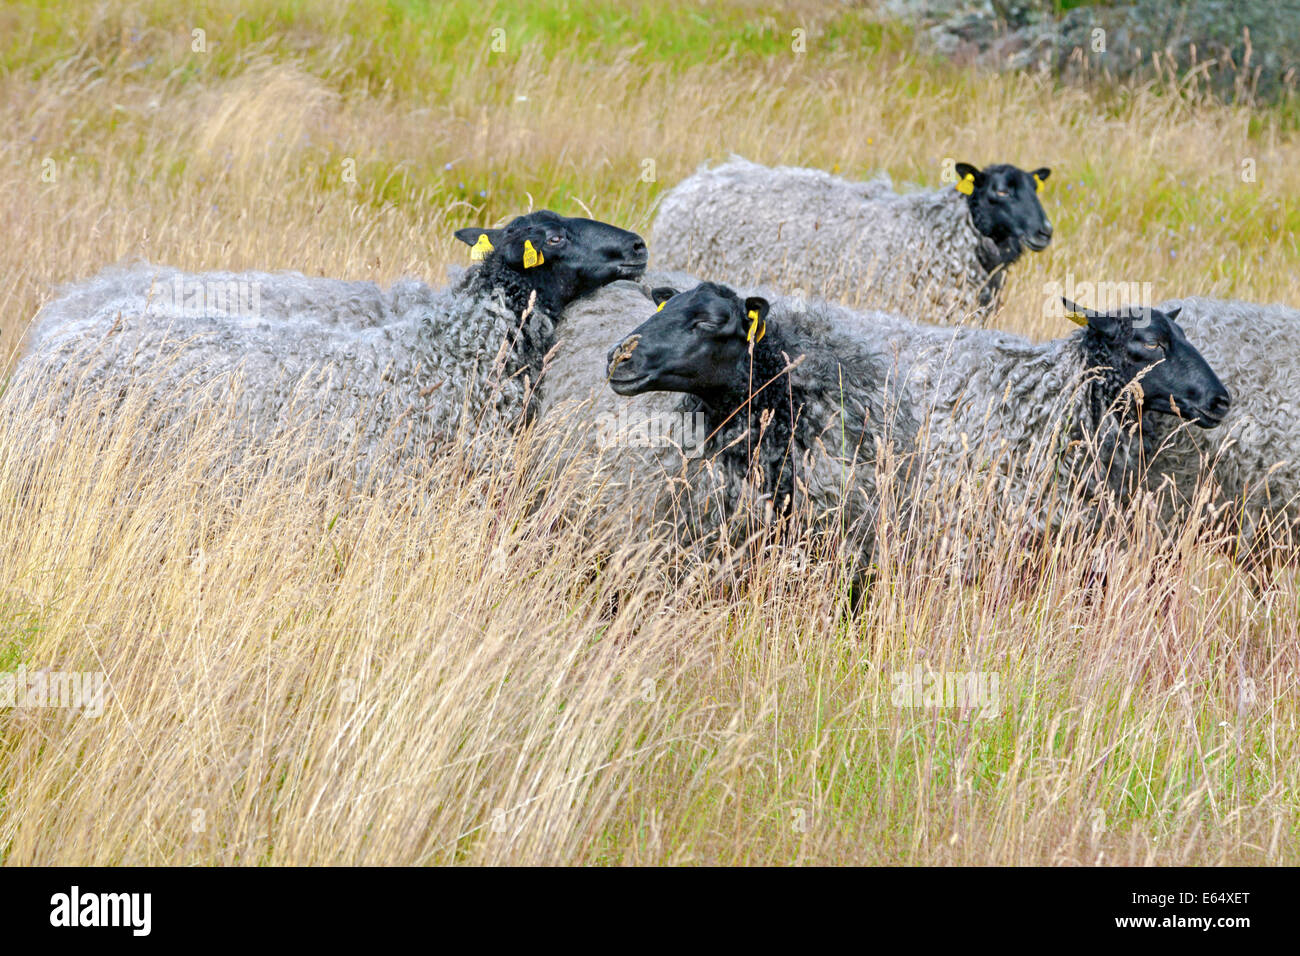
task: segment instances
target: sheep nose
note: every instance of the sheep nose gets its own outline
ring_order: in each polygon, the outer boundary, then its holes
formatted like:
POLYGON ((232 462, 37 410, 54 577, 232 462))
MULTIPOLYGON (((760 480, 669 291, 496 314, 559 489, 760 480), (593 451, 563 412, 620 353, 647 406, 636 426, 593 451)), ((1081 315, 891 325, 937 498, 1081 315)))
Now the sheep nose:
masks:
POLYGON ((632 244, 631 250, 634 256, 641 257, 645 257, 647 254, 647 246, 644 240, 637 238, 632 244))
POLYGON ((1043 225, 1039 232, 1045 237, 1050 239, 1053 234, 1053 228, 1049 220, 1044 219, 1043 225))
POLYGON ((607 375, 612 373, 616 366, 629 360, 640 341, 640 335, 632 334, 609 350, 607 354, 607 375))
POLYGON ((1231 406, 1231 400, 1229 395, 1225 392, 1217 392, 1212 398, 1207 409, 1216 416, 1221 416, 1226 415, 1231 406))

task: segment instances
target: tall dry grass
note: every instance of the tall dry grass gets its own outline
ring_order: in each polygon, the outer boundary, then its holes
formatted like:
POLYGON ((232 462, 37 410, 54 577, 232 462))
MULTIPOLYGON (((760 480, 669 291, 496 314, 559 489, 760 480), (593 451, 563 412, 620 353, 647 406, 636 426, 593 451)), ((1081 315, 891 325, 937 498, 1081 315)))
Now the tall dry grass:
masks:
MULTIPOLYGON (((740 572, 719 576, 676 562, 612 518, 593 537, 580 531, 601 490, 588 461, 567 455, 560 466, 540 436, 510 438, 509 467, 492 475, 466 473, 452 455, 431 462, 425 481, 354 489, 331 476, 330 457, 288 435, 228 466, 228 420, 202 411, 172 438, 166 462, 138 439, 152 427, 149 411, 133 404, 108 428, 94 397, 64 410, 10 392, 0 490, 14 505, 0 520, 7 640, 29 670, 106 673, 109 688, 101 717, 54 707, 1 711, 3 832, 7 863, 892 862, 965 863, 1156 862, 1285 862, 1293 852, 1297 589, 1292 582, 1260 594, 1191 530, 1170 548, 1144 550, 1143 533, 1102 535, 1102 553, 1070 532, 1026 553, 1011 526, 992 529, 978 576, 960 550, 918 546, 915 531, 885 526, 872 592, 851 611, 847 568, 831 557, 796 564, 782 548, 756 552, 740 572), (899 700, 900 675, 978 675, 990 696, 958 706, 899 700), (1100 556, 1108 572, 1104 586, 1089 583, 1100 556)), ((977 497, 951 512, 937 537, 979 526, 995 503, 977 497)))
MULTIPOLYGON (((536 435, 511 437, 510 466, 497 475, 466 475, 452 458, 429 462, 428 483, 352 487, 288 434, 227 469, 228 426, 216 408, 198 409, 163 457, 150 453, 148 409, 102 426, 93 397, 71 410, 10 391, 0 448, 0 670, 103 671, 111 689, 101 718, 58 709, 0 710, 0 853, 6 863, 1283 863, 1297 860, 1297 660, 1300 583, 1287 571, 1257 587, 1192 527, 1160 550, 1143 518, 1097 545, 1067 532, 1037 552, 997 527, 976 576, 962 558, 885 534, 882 563, 868 599, 851 613, 843 566, 828 558, 801 566, 776 549, 722 578, 665 557, 613 518, 592 539, 571 521, 600 496, 582 456, 558 464, 536 435), (989 709, 896 705, 897 674, 996 674, 999 704, 989 709)), ((598 57, 522 51, 502 61, 468 35, 450 79, 436 91, 350 81, 355 48, 324 32, 251 49, 229 70, 188 69, 186 46, 157 28, 120 57, 121 27, 153 8, 125 6, 82 18, 63 55, 0 77, 0 230, 0 333, 11 355, 31 317, 58 285, 130 256, 192 268, 288 268, 345 278, 439 277, 464 254, 449 238, 454 225, 547 204, 645 230, 658 189, 727 152, 936 183, 944 158, 1054 167, 1045 202, 1058 230, 1052 249, 1017 266, 999 323, 1040 337, 1064 333, 1042 310, 1047 280, 1152 281, 1156 296, 1211 293, 1296 302, 1295 138, 1274 115, 1134 89, 1114 93, 1055 88, 1045 78, 961 72, 886 50, 865 57, 816 46, 821 3, 796 8, 814 26, 808 55, 647 63, 623 37, 598 57), (137 53, 177 65, 161 79, 131 71, 137 53), (1241 159, 1255 159, 1256 182, 1241 181, 1241 159)), ((981 523, 985 503, 974 498, 946 514, 953 527, 981 523)))

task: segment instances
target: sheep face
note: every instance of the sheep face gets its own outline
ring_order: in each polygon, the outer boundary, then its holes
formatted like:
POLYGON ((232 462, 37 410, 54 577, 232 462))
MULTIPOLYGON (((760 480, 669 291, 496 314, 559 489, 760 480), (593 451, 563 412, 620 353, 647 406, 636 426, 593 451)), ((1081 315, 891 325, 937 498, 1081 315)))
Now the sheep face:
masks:
POLYGON ((1116 397, 1132 383, 1137 387, 1131 390, 1143 410, 1177 416, 1193 422, 1203 428, 1211 428, 1221 423, 1231 405, 1229 393, 1202 355, 1188 340, 1176 320, 1178 308, 1166 313, 1156 309, 1132 308, 1105 313, 1082 309, 1065 299, 1073 319, 1086 324, 1085 345, 1091 366, 1108 369, 1103 378, 1116 397))
POLYGON ((732 289, 713 283, 704 283, 686 292, 667 298, 656 313, 611 350, 607 357, 607 376, 614 391, 623 396, 652 391, 688 392, 709 401, 746 393, 749 385, 749 343, 761 340, 769 307, 768 301, 757 296, 741 300, 732 289))
POLYGON ((455 237, 471 246, 474 259, 497 261, 523 278, 542 300, 558 308, 595 289, 619 279, 637 279, 644 273, 648 256, 645 242, 638 234, 595 220, 561 216, 546 209, 516 218, 502 229, 472 227, 456 230, 455 237))
POLYGON ((959 178, 958 189, 967 195, 967 204, 976 230, 993 241, 1006 256, 1019 256, 1021 243, 1034 251, 1043 251, 1051 241, 1052 227, 1038 198, 1038 191, 1051 172, 1047 167, 1028 172, 1008 164, 993 165, 982 170, 965 163, 958 163, 955 168, 959 178))

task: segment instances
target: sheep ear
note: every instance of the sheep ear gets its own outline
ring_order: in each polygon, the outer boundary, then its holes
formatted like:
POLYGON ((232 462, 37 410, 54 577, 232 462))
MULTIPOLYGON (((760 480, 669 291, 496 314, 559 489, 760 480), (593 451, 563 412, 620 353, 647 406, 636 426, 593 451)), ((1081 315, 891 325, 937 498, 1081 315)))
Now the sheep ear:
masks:
POLYGON ((1119 330, 1120 322, 1114 315, 1107 313, 1102 313, 1080 307, 1063 296, 1062 301, 1067 309, 1066 316, 1077 324, 1092 328, 1108 338, 1113 338, 1119 330))
POLYGON ((494 237, 499 236, 500 230, 477 227, 468 227, 459 229, 454 232, 455 238, 472 247, 478 242, 481 237, 487 236, 490 242, 494 237))
POLYGON ((957 191, 967 196, 972 195, 976 186, 981 181, 981 174, 978 168, 966 163, 958 163, 954 166, 958 178, 956 185, 957 191))
POLYGON ((488 253, 493 251, 501 239, 502 230, 476 227, 468 227, 456 230, 454 236, 471 247, 471 260, 480 261, 485 258, 488 253))
POLYGON ((1097 313, 1079 306, 1067 298, 1063 296, 1061 300, 1065 308, 1065 317, 1076 324, 1082 326, 1087 326, 1093 318, 1097 317, 1097 313))
POLYGON ((765 334, 766 328, 765 320, 770 308, 769 302, 761 297, 754 296, 746 298, 745 305, 747 320, 747 340, 756 344, 761 341, 765 334))
POLYGON ((670 299, 677 294, 677 290, 666 286, 656 287, 651 290, 651 298, 659 309, 670 299))
POLYGON ((1167 318, 1172 321, 1176 321, 1182 310, 1181 305, 1165 312, 1167 318))
POLYGON ((1045 182, 1051 175, 1051 170, 1045 166, 1036 170, 1031 174, 1035 185, 1036 192, 1041 192, 1045 182))

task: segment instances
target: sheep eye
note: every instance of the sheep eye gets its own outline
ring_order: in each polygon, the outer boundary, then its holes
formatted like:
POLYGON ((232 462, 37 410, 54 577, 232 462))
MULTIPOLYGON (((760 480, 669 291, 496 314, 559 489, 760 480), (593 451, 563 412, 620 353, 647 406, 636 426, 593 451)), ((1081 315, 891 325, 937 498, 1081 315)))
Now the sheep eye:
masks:
POLYGON ((554 246, 559 244, 563 241, 563 237, 559 235, 553 235, 548 237, 546 241, 548 245, 554 246))
POLYGON ((997 190, 996 193, 999 197, 1003 197, 1004 198, 1008 196, 1009 192, 1005 190, 997 190))

